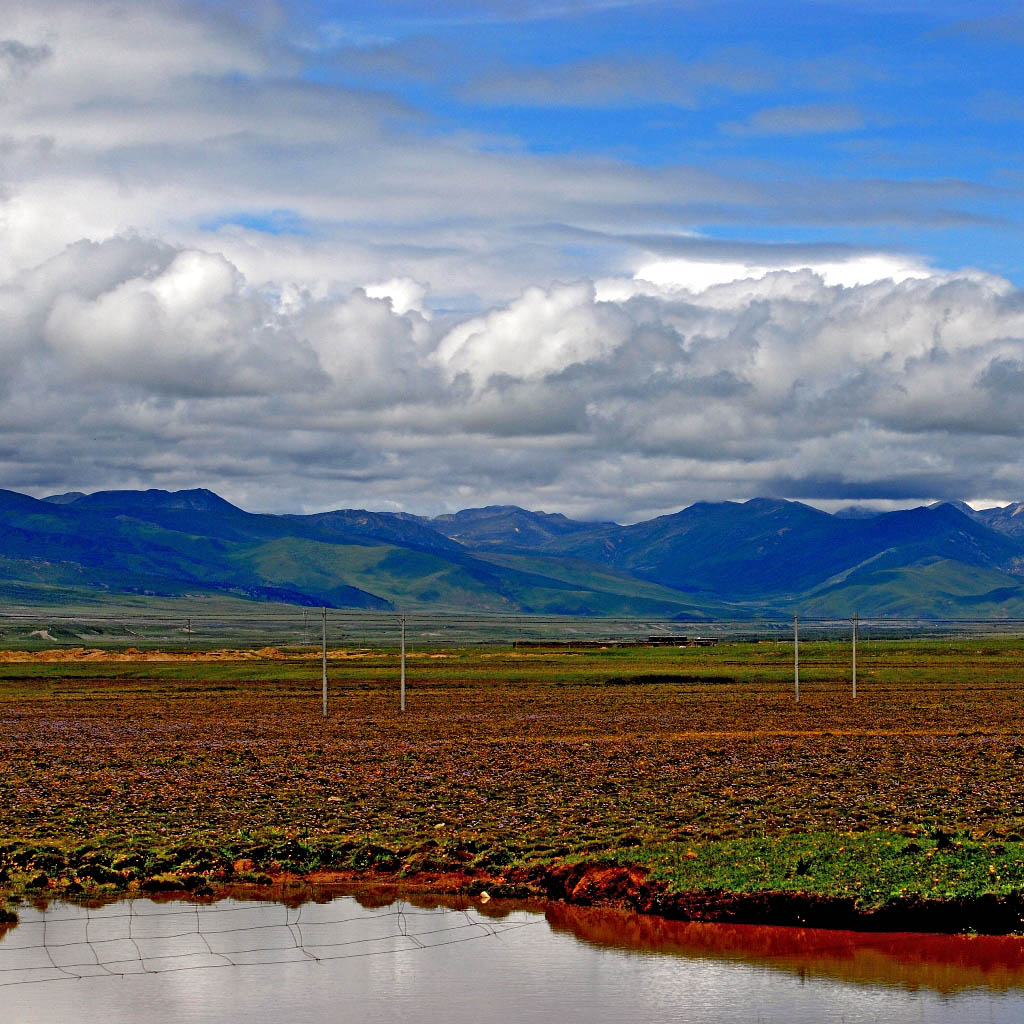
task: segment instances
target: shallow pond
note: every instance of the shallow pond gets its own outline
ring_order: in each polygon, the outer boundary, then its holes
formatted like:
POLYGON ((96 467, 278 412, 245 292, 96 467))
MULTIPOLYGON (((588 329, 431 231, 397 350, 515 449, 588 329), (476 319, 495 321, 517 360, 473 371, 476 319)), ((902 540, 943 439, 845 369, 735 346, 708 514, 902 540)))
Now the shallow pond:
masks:
POLYGON ((0 1019, 6 1024, 145 1022, 149 1024, 378 1021, 459 1022, 819 1022, 1018 1022, 1024 1019, 1024 939, 1010 938, 886 935, 761 927, 678 923, 617 912, 552 905, 544 909, 494 902, 393 901, 388 894, 367 893, 293 905, 229 900, 207 904, 135 900, 92 909, 59 903, 21 910, 21 923, 0 937, 0 1019))

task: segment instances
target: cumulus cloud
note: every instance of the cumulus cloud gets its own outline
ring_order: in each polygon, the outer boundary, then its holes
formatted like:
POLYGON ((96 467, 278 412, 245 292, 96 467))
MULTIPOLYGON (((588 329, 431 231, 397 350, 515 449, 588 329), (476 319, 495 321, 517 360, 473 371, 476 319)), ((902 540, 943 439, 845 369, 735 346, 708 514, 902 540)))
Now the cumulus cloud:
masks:
POLYGON ((414 311, 429 319, 431 314, 424 304, 428 291, 425 285, 408 278, 396 278, 367 286, 363 289, 369 298, 380 299, 388 299, 395 313, 401 315, 410 311, 414 311))
POLYGON ((594 288, 586 283, 546 291, 538 287, 530 288, 510 306, 460 324, 443 339, 438 350, 438 359, 454 375, 467 372, 478 383, 496 375, 540 380, 572 366, 602 359, 620 346, 628 335, 631 325, 614 305, 594 303, 594 288))
POLYGON ((127 238, 99 244, 79 243, 35 270, 21 273, 0 290, 0 314, 8 328, 5 340, 8 359, 47 364, 54 383, 96 380, 119 382, 157 394, 220 395, 259 393, 308 387, 309 374, 320 372, 309 343, 287 335, 265 299, 245 288, 240 273, 222 256, 191 250, 178 251, 162 244, 127 238))
POLYGON ((874 253, 856 255, 838 259, 823 259, 765 264, 689 259, 657 260, 644 265, 635 273, 635 280, 641 284, 646 282, 666 291, 686 290, 699 293, 714 285, 743 280, 761 280, 774 270, 811 270, 827 285, 850 287, 886 280, 901 282, 911 278, 924 278, 930 276, 930 270, 919 261, 890 254, 874 253))
POLYGON ((1002 278, 981 274, 877 274, 839 284, 814 268, 776 269, 714 281, 620 279, 620 291, 590 282, 527 288, 518 298, 480 314, 428 318, 423 287, 401 279, 327 298, 297 289, 286 295, 258 290, 221 255, 130 236, 77 245, 12 279, 0 289, 6 394, 0 415, 0 469, 7 484, 37 492, 70 487, 213 484, 236 500, 270 509, 375 504, 429 511, 485 501, 512 501, 579 514, 629 519, 670 510, 695 500, 773 493, 814 499, 967 497, 1018 493, 1024 414, 1024 295, 1002 278))
POLYGON ((979 275, 887 276, 864 283, 830 284, 813 270, 779 270, 690 290, 650 288, 609 302, 584 285, 525 295, 503 310, 458 326, 437 348, 452 374, 468 373, 474 387, 473 405, 515 387, 518 402, 524 390, 575 412, 573 450, 567 461, 587 468, 592 484, 630 470, 630 486, 656 492, 685 499, 768 492, 818 498, 831 495, 945 497, 984 487, 1010 486, 1020 462, 998 437, 1007 431, 1018 434, 1016 392, 1024 335, 1021 294, 1001 279, 979 275))

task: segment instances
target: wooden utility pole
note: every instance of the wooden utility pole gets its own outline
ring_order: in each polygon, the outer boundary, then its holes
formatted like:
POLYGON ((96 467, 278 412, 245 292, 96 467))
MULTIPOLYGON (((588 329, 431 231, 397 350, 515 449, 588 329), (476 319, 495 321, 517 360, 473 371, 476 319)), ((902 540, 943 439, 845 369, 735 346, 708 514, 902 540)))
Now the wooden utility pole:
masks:
POLYGON ((328 716, 328 688, 327 665, 327 609, 323 606, 322 613, 323 628, 322 633, 322 712, 325 720, 328 716))
POLYGON ((795 611, 793 620, 794 638, 794 683, 795 701, 799 702, 800 698, 799 675, 799 640, 798 615, 795 611))
POLYGON ((405 713, 406 707, 406 616, 401 616, 401 663, 400 686, 400 710, 405 713))
POLYGON ((857 651, 858 617, 856 611, 852 620, 852 695, 854 699, 857 697, 857 651))

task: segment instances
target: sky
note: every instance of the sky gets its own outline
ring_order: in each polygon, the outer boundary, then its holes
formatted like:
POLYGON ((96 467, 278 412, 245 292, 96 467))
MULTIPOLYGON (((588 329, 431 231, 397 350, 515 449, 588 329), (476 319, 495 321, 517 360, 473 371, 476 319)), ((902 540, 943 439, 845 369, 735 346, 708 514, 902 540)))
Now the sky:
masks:
POLYGON ((0 486, 40 496, 76 489, 208 487, 248 509, 286 513, 357 507, 429 514, 500 503, 629 523, 702 501, 786 497, 830 508, 855 503, 887 508, 957 498, 982 506, 1024 499, 1024 8, 1020 4, 908 0, 791 2, 551 0, 397 2, 0 0, 0 486))

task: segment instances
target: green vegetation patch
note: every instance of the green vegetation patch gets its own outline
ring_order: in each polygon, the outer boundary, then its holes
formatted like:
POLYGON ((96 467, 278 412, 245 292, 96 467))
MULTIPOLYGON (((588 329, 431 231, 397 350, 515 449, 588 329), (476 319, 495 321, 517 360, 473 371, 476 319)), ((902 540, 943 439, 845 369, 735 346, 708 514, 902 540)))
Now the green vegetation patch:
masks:
POLYGON ((874 910, 897 900, 956 900, 1019 895, 1024 888, 1024 842, 992 842, 936 831, 929 836, 912 837, 882 832, 843 834, 808 834, 687 844, 674 843, 631 850, 624 856, 618 853, 608 859, 648 867, 652 880, 665 882, 671 892, 696 892, 712 890, 740 893, 787 892, 853 899, 858 909, 874 910))
POLYGON ((725 684, 739 682, 734 676, 685 673, 650 673, 629 676, 612 676, 603 681, 603 685, 610 686, 686 685, 691 684, 725 684))

